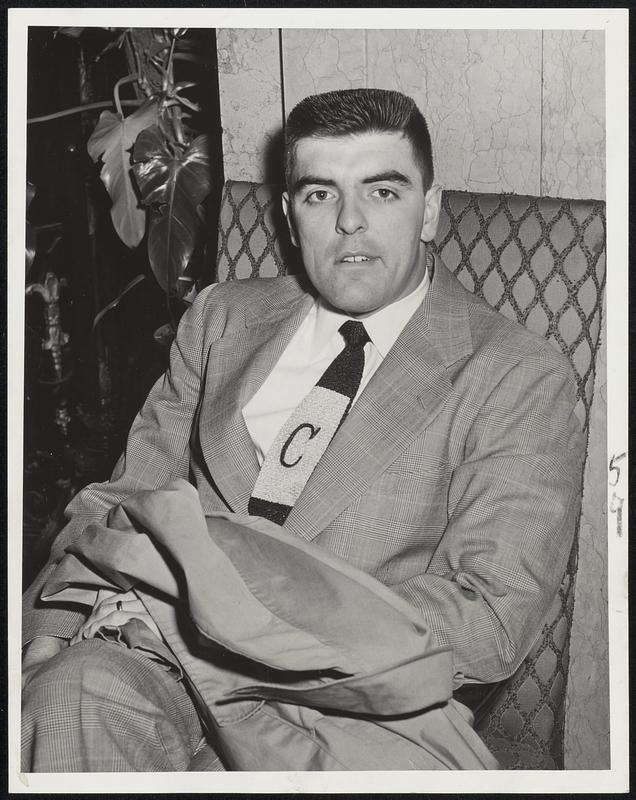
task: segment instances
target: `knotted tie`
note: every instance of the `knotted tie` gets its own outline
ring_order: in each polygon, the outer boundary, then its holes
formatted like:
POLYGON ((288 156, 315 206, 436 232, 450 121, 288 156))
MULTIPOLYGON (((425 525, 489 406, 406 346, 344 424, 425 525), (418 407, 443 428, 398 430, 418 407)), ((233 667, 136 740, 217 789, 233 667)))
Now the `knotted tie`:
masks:
POLYGON ((331 363, 314 386, 292 413, 280 430, 265 457, 248 506, 249 513, 268 518, 282 526, 319 460, 346 416, 360 385, 364 366, 364 345, 370 340, 362 322, 348 320, 338 329, 345 340, 345 347, 331 363))

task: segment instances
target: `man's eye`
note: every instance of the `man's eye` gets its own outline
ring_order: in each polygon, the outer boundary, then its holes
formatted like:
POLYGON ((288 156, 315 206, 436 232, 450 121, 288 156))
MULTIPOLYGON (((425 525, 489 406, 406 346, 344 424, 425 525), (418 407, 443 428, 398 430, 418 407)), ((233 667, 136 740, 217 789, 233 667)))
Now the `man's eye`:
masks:
POLYGON ((383 200, 389 200, 397 197, 396 193, 392 190, 385 187, 381 187, 374 190, 374 194, 383 200))
POLYGON ((326 190, 314 190, 307 196, 306 201, 310 203, 321 203, 326 201, 332 196, 331 193, 326 190))

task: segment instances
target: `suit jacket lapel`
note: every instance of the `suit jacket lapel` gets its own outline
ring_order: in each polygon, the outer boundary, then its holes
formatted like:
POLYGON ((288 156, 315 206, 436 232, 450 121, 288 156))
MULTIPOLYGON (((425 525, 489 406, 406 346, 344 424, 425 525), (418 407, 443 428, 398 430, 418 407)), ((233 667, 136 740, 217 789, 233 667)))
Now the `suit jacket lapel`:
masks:
POLYGON ((204 400, 199 419, 199 438, 201 450, 215 487, 232 511, 246 514, 248 502, 258 474, 259 468, 253 444, 242 415, 242 408, 255 393, 269 374, 313 303, 313 298, 305 293, 300 293, 297 284, 290 282, 277 297, 264 289, 264 303, 257 303, 241 328, 213 343, 210 351, 205 382, 204 400))
POLYGON ((422 305, 409 321, 400 336, 359 398, 314 471, 285 523, 286 528, 308 539, 312 539, 325 528, 392 463, 414 438, 434 420, 452 389, 452 382, 448 367, 467 356, 473 350, 464 290, 438 260, 432 285, 422 305))

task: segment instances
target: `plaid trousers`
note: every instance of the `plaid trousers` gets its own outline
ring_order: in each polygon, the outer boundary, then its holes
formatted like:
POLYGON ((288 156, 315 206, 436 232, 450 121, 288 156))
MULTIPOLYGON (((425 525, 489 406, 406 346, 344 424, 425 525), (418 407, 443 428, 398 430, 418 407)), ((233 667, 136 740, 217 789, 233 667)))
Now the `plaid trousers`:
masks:
MULTIPOLYGON (((24 690, 22 729, 22 771, 27 772, 64 772, 179 771, 186 770, 203 737, 200 721, 193 704, 182 683, 166 670, 137 651, 98 639, 91 639, 64 649, 40 669, 24 690)), ((219 764, 210 769, 223 769, 219 764)))

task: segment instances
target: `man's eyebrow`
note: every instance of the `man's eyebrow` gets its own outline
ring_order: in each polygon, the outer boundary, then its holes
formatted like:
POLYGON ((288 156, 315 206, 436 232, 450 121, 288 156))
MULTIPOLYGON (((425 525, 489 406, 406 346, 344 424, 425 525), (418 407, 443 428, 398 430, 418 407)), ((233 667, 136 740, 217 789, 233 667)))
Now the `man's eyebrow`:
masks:
POLYGON ((400 172, 395 170, 390 170, 388 171, 369 176, 363 179, 362 183, 367 184, 379 182, 391 182, 401 184, 405 186, 412 186, 413 182, 406 176, 400 172))
POLYGON ((334 180, 323 178, 319 176, 310 174, 308 175, 304 175, 294 182, 293 187, 293 193, 296 193, 306 186, 312 185, 335 186, 336 184, 334 180))
MULTIPOLYGON (((388 170, 386 171, 365 177, 362 181, 363 184, 370 184, 380 182, 391 182, 400 184, 409 187, 413 185, 412 180, 402 173, 396 170, 388 170)), ((337 186, 334 180, 321 177, 317 175, 308 174, 301 177, 294 182, 293 189, 294 194, 298 192, 305 187, 310 185, 333 186, 337 186)))

